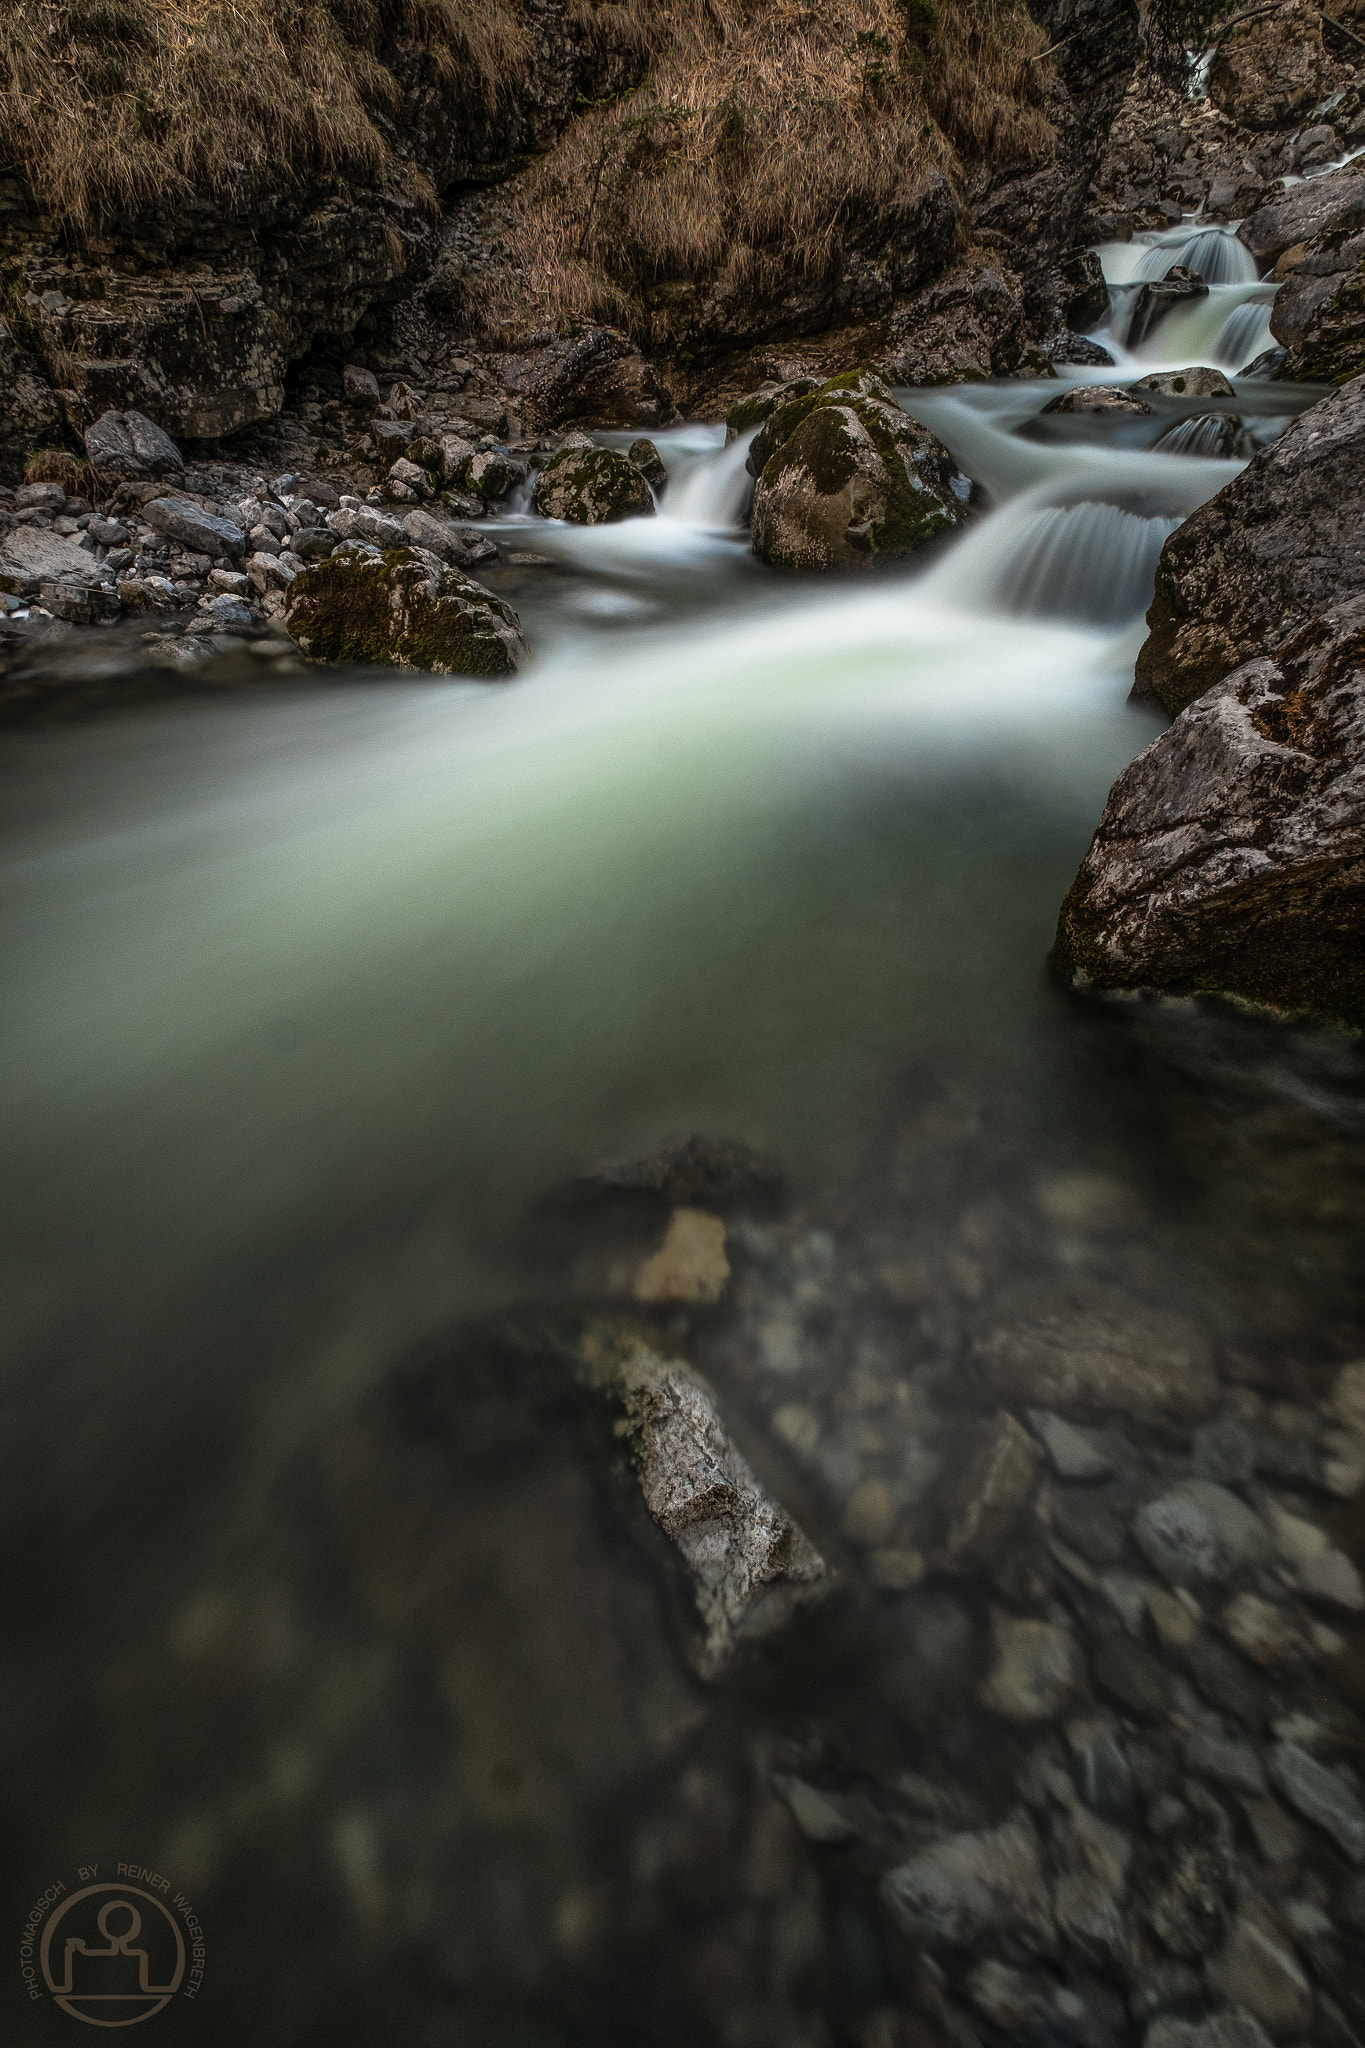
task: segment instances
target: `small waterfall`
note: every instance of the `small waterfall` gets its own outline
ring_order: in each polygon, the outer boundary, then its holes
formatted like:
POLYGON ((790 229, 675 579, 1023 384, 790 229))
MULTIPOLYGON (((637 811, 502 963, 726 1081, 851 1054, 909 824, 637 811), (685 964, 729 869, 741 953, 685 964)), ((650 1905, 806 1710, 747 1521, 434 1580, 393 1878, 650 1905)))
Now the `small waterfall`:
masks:
MULTIPOLYGON (((1238 369, 1269 343, 1269 318, 1276 287, 1259 284, 1212 286, 1206 296, 1178 302, 1164 315, 1132 354, 1144 366, 1211 363, 1226 369, 1238 369)), ((1133 294, 1124 294, 1130 308, 1133 294)), ((1126 330, 1127 308, 1121 317, 1126 330)))
POLYGON ((753 435, 742 435, 727 447, 707 455, 665 486, 660 509, 665 517, 688 526, 710 528, 738 526, 744 522, 754 483, 745 466, 753 435))
POLYGON ((1239 369, 1274 344, 1270 326, 1270 303, 1259 298, 1247 301, 1230 312, 1219 332, 1216 343, 1216 361, 1225 366, 1239 369))
POLYGON ((1150 242, 1133 276, 1137 282, 1159 281, 1172 265, 1181 265, 1193 271, 1211 286, 1257 282, 1259 273, 1255 260, 1232 228, 1210 225, 1193 231, 1179 230, 1150 242))
POLYGON ((1224 459, 1231 457, 1234 451, 1238 423, 1235 417, 1226 413, 1207 413, 1194 416, 1179 423, 1163 434, 1156 444, 1154 452, 1207 458, 1224 459))
POLYGON ((1178 516, 1138 514, 1111 503, 1084 500, 1064 506, 1019 502, 996 515, 986 549, 967 543, 939 571, 937 594, 967 609, 973 604, 1020 617, 1053 617, 1098 627, 1119 626, 1137 617, 1151 601, 1156 564, 1165 540, 1181 522, 1178 516))

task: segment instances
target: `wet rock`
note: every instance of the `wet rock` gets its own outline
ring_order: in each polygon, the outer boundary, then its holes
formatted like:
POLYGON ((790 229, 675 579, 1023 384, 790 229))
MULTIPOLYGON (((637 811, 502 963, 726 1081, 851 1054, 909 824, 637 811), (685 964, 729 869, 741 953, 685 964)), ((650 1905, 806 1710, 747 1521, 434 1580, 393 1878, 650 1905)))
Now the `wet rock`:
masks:
POLYGON ((865 569, 882 559, 901 558, 954 531, 966 518, 965 497, 955 489, 956 467, 946 447, 898 408, 879 379, 849 374, 781 406, 763 423, 747 459, 756 482, 752 517, 753 551, 765 562, 788 569, 865 569))
POLYGON ((464 475, 465 488, 485 498, 495 500, 505 497, 525 480, 527 473, 526 465, 508 452, 494 449, 477 452, 468 460, 464 475))
MULTIPOLYGON (((1365 604, 1342 608, 1310 622, 1272 658, 1253 658, 1210 687, 1204 681, 1258 625, 1274 641, 1327 574, 1336 580, 1357 557, 1339 531, 1355 519, 1349 504, 1333 507, 1315 532, 1305 504, 1303 526, 1290 531, 1291 492, 1260 523, 1253 503, 1226 548, 1216 546, 1198 569, 1201 597, 1171 597, 1180 585, 1175 564, 1148 617, 1157 628, 1139 660, 1139 681, 1163 698, 1196 697, 1170 730, 1147 748, 1115 783, 1094 840, 1060 913, 1054 959, 1077 987, 1222 991, 1283 1010, 1316 1012, 1358 1026, 1365 1022, 1365 966, 1356 940, 1365 903, 1365 819, 1357 796, 1365 764, 1365 604), (1303 553, 1300 577, 1272 557, 1277 539, 1286 556, 1303 553), (1246 570, 1250 551, 1262 556, 1265 569, 1246 570), (1233 609, 1239 590, 1247 599, 1242 616, 1233 609)), ((1324 477, 1334 469, 1330 444, 1321 457, 1324 477)), ((1363 1459, 1353 1485, 1365 1483, 1363 1459)))
POLYGON ((1098 1292, 1079 1292, 1069 1297, 1023 1299, 1019 1313, 990 1326, 973 1346, 972 1372, 985 1391, 999 1401, 1021 1406, 1043 1405, 1066 1416, 1128 1415, 1144 1423, 1193 1423, 1213 1408, 1218 1392, 1206 1339, 1194 1325, 1178 1315, 1098 1292))
POLYGON ((1164 1665, 1143 1645, 1125 1633, 1110 1628, 1099 1635, 1092 1650, 1091 1673, 1097 1691, 1139 1718, 1160 1720, 1168 1710, 1171 1699, 1171 1678, 1164 1665))
POLYGON ((1083 1481, 1104 1477, 1112 1471, 1112 1461, 1087 1435, 1060 1417, 1041 1409, 1027 1410, 1028 1426, 1042 1444, 1054 1471, 1064 1480, 1083 1481))
POLYGON ((628 518, 654 516, 655 506, 647 482, 627 457, 611 449, 563 448, 540 473, 535 484, 535 506, 541 516, 586 525, 617 522, 628 518))
POLYGON ((881 1892, 895 1923, 914 1943, 931 1953, 944 1949, 969 1948, 985 1940, 1007 1937, 1029 1950, 1048 1954, 1055 1945, 1055 1927, 1036 1832, 1022 1812, 990 1832, 959 1834, 931 1846, 886 1874, 881 1892))
POLYGON ((827 1846, 850 1841, 856 1837, 858 1828, 848 1809, 848 1802, 793 1776, 774 1772, 772 1784, 789 1809, 798 1827, 807 1840, 827 1846))
MULTIPOLYGON (((959 267, 925 285, 897 306, 892 316, 890 348, 879 365, 882 374, 898 383, 932 386, 1017 374, 1021 370, 1044 376, 1052 374, 1049 360, 1030 338, 1021 279, 982 251, 976 251, 959 267)), ((1078 302, 1085 303, 1088 292, 1081 291, 1078 302)))
POLYGON ((305 562, 327 559, 338 545, 337 536, 327 527, 300 528, 291 538, 291 549, 305 562))
POLYGON ((1037 1447, 1012 1415, 1000 1410, 993 1418, 963 1433, 939 1483, 938 1502, 946 1527, 944 1562, 956 1567, 993 1563, 1000 1556, 1032 1496, 1041 1460, 1037 1447))
POLYGON ((1293 2039, 1308 2031, 1313 2011, 1312 1990, 1282 1926, 1262 1903, 1252 1900, 1241 1908, 1220 1951, 1205 1966, 1210 1990, 1225 2003, 1251 2013, 1275 2040, 1293 2039))
POLYGON ((1254 1797, 1263 1795, 1266 1789, 1265 1774, 1257 1753, 1246 1742, 1219 1734, 1205 1728, 1196 1728, 1185 1739, 1184 1756, 1187 1767, 1195 1773, 1254 1797))
POLYGON ((1275 272, 1287 271, 1271 310, 1271 331, 1283 347, 1271 374, 1288 379, 1342 384, 1365 371, 1365 231, 1334 229, 1282 255, 1275 272))
POLYGON ((662 378, 627 338, 612 329, 592 327, 574 341, 552 342, 514 367, 511 382, 522 393, 522 423, 529 432, 573 423, 597 427, 656 426, 665 424, 676 412, 672 398, 662 378))
POLYGON ((1221 1626, 1235 1646, 1256 1665, 1275 1670, 1288 1668, 1303 1661, 1308 1653, 1308 1645, 1302 1630, 1292 1616, 1281 1606, 1248 1592, 1240 1595, 1222 1612, 1221 1626))
POLYGON ((1200 365, 1178 370, 1165 370, 1151 373, 1137 380, 1130 389, 1135 392, 1148 392, 1191 399, 1211 397, 1234 397, 1234 388, 1225 375, 1214 367, 1200 365))
POLYGON ((980 1692, 982 1703, 990 1712, 1017 1723, 1055 1720, 1080 1687, 1083 1666, 1076 1641, 1066 1630, 1044 1622, 996 1615, 993 1622, 995 1663, 980 1692))
POLYGON ((810 375, 768 383, 736 400, 728 409, 725 418, 727 446, 741 434, 751 434, 780 406, 791 400, 818 391, 822 380, 810 375))
POLYGON ((1045 352, 1053 364, 1068 364, 1083 367, 1114 367, 1115 359, 1107 348, 1087 336, 1065 332, 1045 344, 1045 352))
POLYGON ((640 471, 650 485, 656 492, 663 488, 667 480, 667 469, 654 442, 645 436, 634 441, 627 452, 628 458, 640 471))
POLYGON ((513 674, 527 656, 527 645, 515 612, 500 598, 464 574, 403 547, 379 558, 334 556, 292 577, 284 620, 292 637, 306 654, 318 661, 380 663, 441 674, 497 678, 513 674))
POLYGON ((1148 2030, 1142 2048, 1272 2048, 1268 2037, 1254 2016, 1244 2011, 1228 2010, 1201 2022, 1165 2017, 1156 2020, 1148 2030))
POLYGON ((1267 130, 1289 125, 1313 109, 1331 89, 1335 70, 1323 47, 1321 15, 1298 0, 1291 0, 1270 15, 1236 23, 1221 36, 1209 75, 1209 94, 1215 105, 1244 129, 1267 130))
POLYGON ((1365 171, 1354 164, 1334 173, 1305 180, 1274 196, 1244 219, 1237 233, 1260 264, 1271 264, 1289 249, 1310 243, 1320 236, 1365 227, 1365 171))
POLYGON ((135 409, 124 412, 105 411, 87 428, 84 437, 87 458, 95 471, 132 480, 183 474, 184 459, 174 441, 156 423, 135 409))
POLYGON ((1080 413, 1150 415, 1153 409, 1126 388, 1106 385, 1088 385, 1073 388, 1061 394, 1042 408, 1043 415, 1070 415, 1080 413))
POLYGON ((1134 1519, 1133 1534, 1150 1563, 1171 1585, 1188 1586, 1222 1580, 1241 1568, 1268 1561, 1271 1547, 1268 1532, 1255 1513, 1227 1489, 1207 1480, 1193 1479, 1142 1508, 1134 1519))
POLYGON ((674 1210, 662 1245, 640 1265, 631 1290, 638 1301, 714 1302, 720 1299, 731 1272, 725 1251, 726 1233, 723 1220, 691 1207, 674 1210))
POLYGON ((1093 326, 1108 312, 1110 300, 1108 287, 1098 255, 1089 247, 1078 247, 1065 252, 1057 266, 1057 297, 1059 309, 1071 329, 1087 329, 1093 326))
POLYGON ((783 1624, 797 1607, 823 1596, 831 1577, 823 1559, 781 1506, 765 1492, 725 1430, 709 1385, 684 1362, 662 1358, 637 1339, 589 1336, 584 1345, 584 1366, 590 1382, 621 1403, 626 1438, 648 1511, 678 1550, 691 1581, 702 1632, 694 1657, 700 1675, 714 1678, 740 1641, 766 1635, 783 1624))
POLYGON ((785 1192, 784 1170, 772 1159, 739 1141, 695 1135, 671 1141, 637 1157, 604 1161, 565 1184, 548 1199, 550 1207, 576 1209, 642 1200, 667 1206, 701 1208, 727 1215, 739 1210, 766 1212, 779 1203, 785 1192))
POLYGON ((1123 1522, 1103 1490, 1087 1488, 1083 1490, 1051 1491, 1047 1504, 1049 1525, 1059 1539, 1091 1564, 1102 1567, 1117 1564, 1123 1555, 1127 1539, 1123 1522))
POLYGON ((1305 1819, 1328 1834, 1352 1862, 1365 1862, 1365 1810, 1356 1796, 1336 1774, 1295 1743, 1280 1740, 1272 1749, 1269 1761, 1270 1775, 1285 1800, 1305 1819))
POLYGON ((1130 312, 1126 346, 1136 349, 1175 306, 1208 295, 1209 288, 1202 278, 1186 267, 1177 265, 1169 268, 1161 281, 1144 284, 1135 295, 1130 312))
POLYGON ((208 555, 240 559, 246 548, 246 536, 237 524, 205 510, 191 499, 176 496, 151 499, 142 508, 142 518, 157 531, 189 548, 208 555))

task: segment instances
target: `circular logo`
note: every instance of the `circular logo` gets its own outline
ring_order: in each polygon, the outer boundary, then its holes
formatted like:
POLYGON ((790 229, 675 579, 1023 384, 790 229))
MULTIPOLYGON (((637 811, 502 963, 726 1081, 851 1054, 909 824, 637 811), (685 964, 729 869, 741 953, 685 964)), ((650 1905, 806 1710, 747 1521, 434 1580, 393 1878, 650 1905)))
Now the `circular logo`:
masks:
MULTIPOLYGON (((72 2018, 100 2027, 132 2026, 157 2014, 177 1995, 194 1998, 202 1981, 205 1950, 201 1926, 189 1902, 177 1892, 171 1904, 169 1881, 137 1866, 119 1865, 120 1871, 136 1868, 142 1884, 120 1879, 88 1883, 71 1893, 61 1880, 51 1886, 32 1914, 20 1957, 29 1998, 42 1998, 39 1977, 56 2004, 72 2018), (35 1956, 34 1944, 40 1919, 44 1922, 35 1956)), ((81 1870, 80 1879, 95 1875, 93 1870, 81 1870)))

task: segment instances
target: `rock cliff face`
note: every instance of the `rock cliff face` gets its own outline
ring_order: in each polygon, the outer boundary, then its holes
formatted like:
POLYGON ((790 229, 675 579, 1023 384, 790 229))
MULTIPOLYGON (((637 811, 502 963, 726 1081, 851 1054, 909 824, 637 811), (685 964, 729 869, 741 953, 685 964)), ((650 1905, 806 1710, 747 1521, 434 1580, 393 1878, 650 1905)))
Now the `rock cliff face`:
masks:
POLYGON ((1078 987, 1220 992, 1365 1028, 1365 602, 1360 597, 1365 535, 1355 484, 1365 447, 1365 379, 1357 379, 1306 412, 1282 440, 1173 534, 1163 552, 1135 687, 1179 716, 1116 782, 1098 830, 1061 912, 1055 958, 1078 987))

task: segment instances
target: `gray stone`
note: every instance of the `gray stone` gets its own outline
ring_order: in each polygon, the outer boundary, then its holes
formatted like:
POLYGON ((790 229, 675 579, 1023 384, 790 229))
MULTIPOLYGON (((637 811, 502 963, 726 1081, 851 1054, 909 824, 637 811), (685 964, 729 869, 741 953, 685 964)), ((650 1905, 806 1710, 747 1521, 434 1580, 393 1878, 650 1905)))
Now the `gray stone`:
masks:
POLYGON ((97 515, 90 520, 86 530, 91 539, 99 545, 111 549, 122 547, 129 538, 128 529, 118 521, 101 517, 97 515))
POLYGON ((353 508, 343 507, 327 516, 327 525, 341 540, 360 539, 369 542, 384 551, 411 546, 411 539, 405 527, 398 518, 373 506, 363 505, 353 508))
POLYGON ((1261 264, 1273 263, 1284 251, 1324 234, 1356 229, 1365 224, 1365 176, 1358 165, 1351 165, 1337 172, 1302 181, 1251 213, 1241 224, 1238 235, 1261 264))
POLYGON ((207 613, 223 628, 250 628, 254 622, 255 615, 250 604, 240 597, 224 592, 210 601, 205 608, 207 613))
POLYGON ((1044 415, 1059 415, 1115 413, 1150 416, 1152 408, 1126 388, 1103 385, 1076 386, 1052 399, 1042 410, 1044 415))
POLYGON ((1295 1743, 1281 1741, 1274 1746, 1269 1759, 1271 1777, 1284 1798, 1304 1818, 1330 1835, 1352 1862, 1365 1862, 1365 1808, 1338 1776, 1295 1743))
POLYGON ((1001 1555, 1033 1494, 1041 1461, 1037 1447, 1013 1416, 1002 1409, 988 1420, 963 1433, 954 1446, 939 1487, 939 1503, 946 1528, 942 1562, 956 1568, 993 1564, 1001 1555))
POLYGON ((1140 1509, 1133 1522, 1133 1534, 1150 1563, 1171 1584, 1189 1586, 1222 1580, 1241 1567, 1267 1561, 1271 1552, 1270 1536, 1253 1512, 1224 1488, 1205 1480, 1192 1480, 1140 1509))
POLYGON ((1272 2048, 1268 2037, 1256 2019, 1246 2011, 1228 2010, 1199 2023, 1165 2016, 1155 2021, 1144 2038, 1143 2048, 1272 2048))
POLYGON ((1060 1417, 1045 1410, 1031 1409, 1026 1412, 1029 1426, 1042 1444, 1057 1475, 1064 1480, 1081 1481, 1104 1477, 1112 1471, 1112 1461, 1087 1435, 1060 1417))
POLYGON ((1300 1586, 1305 1595, 1311 1599, 1355 1614, 1365 1610, 1365 1591, 1360 1574, 1353 1562, 1341 1550, 1329 1549, 1307 1558, 1300 1563, 1298 1573, 1300 1586))
POLYGON ((1068 1416, 1127 1415, 1146 1423, 1197 1422, 1219 1397, 1207 1340, 1196 1326, 1181 1316, 1096 1290, 1079 1290, 1056 1297, 1025 1295, 1016 1314, 1000 1317, 975 1343, 971 1367, 988 1393, 1005 1403, 1045 1407, 1068 1416))
POLYGON ((299 528, 291 538, 291 550, 305 562, 327 558, 337 546, 337 536, 328 528, 321 526, 299 528))
POLYGON ((1247 1901, 1232 1924, 1222 1950, 1205 1965, 1210 1989, 1229 2005, 1249 2011, 1275 2040, 1293 2039, 1308 2032, 1313 2012, 1313 1994, 1287 1935, 1271 1913, 1259 1901, 1247 1901))
POLYGON ((125 412, 105 411, 84 433, 87 458, 94 470, 136 480, 182 474, 185 465, 178 447, 166 432, 144 414, 134 409, 125 412))
POLYGON ((996 1662, 979 1694, 987 1710, 1016 1723, 1053 1720, 1074 1696, 1081 1682, 1082 1662, 1076 1641, 1067 1631, 1042 1621, 997 1615, 993 1623, 996 1662))
POLYGON ((802 1834, 810 1840, 827 1846, 854 1839, 859 1830, 847 1811, 848 1802, 836 1794, 827 1793, 797 1777, 775 1773, 772 1783, 791 1812, 802 1834))
POLYGON ((472 456, 466 466, 464 481, 467 488, 488 499, 502 499, 526 479, 527 465, 506 451, 495 449, 479 451, 472 456))
POLYGON ((583 1345, 584 1371, 590 1382, 621 1403, 625 1433, 647 1509, 677 1549, 690 1579, 702 1631, 693 1656, 701 1676, 715 1678, 740 1642, 766 1635, 785 1623, 796 1608, 824 1595, 830 1583, 829 1567, 785 1510, 767 1494, 722 1425, 710 1386, 683 1361, 661 1357, 636 1337, 590 1333, 583 1345))
POLYGON ((534 503, 541 516, 586 525, 616 522, 631 518, 653 516, 656 508, 647 482, 627 457, 611 449, 563 447, 539 474, 535 486, 534 503))
POLYGON ((1191 1771, 1250 1795, 1260 1795, 1266 1791, 1265 1773, 1256 1752, 1246 1742, 1197 1728, 1186 1737, 1184 1747, 1185 1763, 1191 1771))
POLYGON ((1056 1931, 1036 1834, 1027 1816, 1020 1813, 991 1832, 959 1834, 931 1846, 886 1874, 882 1893, 895 1920, 912 1941, 928 1951, 965 1947, 1007 1935, 1029 1950, 1050 1954, 1055 1946, 1056 1931))
POLYGON ((1254 1476, 1256 1465, 1256 1446, 1250 1431, 1236 1419, 1223 1419, 1204 1426, 1194 1433, 1192 1451, 1197 1474, 1202 1478, 1222 1483, 1243 1484, 1254 1476))
POLYGON ((1151 373, 1137 380, 1129 389, 1134 392, 1149 392, 1190 399, 1234 396, 1234 387, 1222 371, 1212 367, 1200 365, 1177 370, 1165 370, 1151 373))
POLYGON ((61 485, 54 482, 37 482, 21 485, 14 493, 15 509, 43 511, 52 514, 59 513, 66 502, 65 493, 61 485))
POLYGON ((227 519, 207 512, 190 498, 171 496, 150 500, 142 509, 142 518, 158 532, 189 547, 210 555, 239 559, 245 551, 246 536, 240 527, 227 519))
POLYGON ((456 527, 423 509, 416 509, 403 516, 402 525, 411 543, 432 553, 452 566, 461 567, 469 566, 474 557, 466 539, 456 527))
POLYGON ((380 402, 380 390, 374 374, 366 368, 353 364, 346 364, 342 370, 343 392, 348 403, 367 408, 377 408, 380 402))
POLYGON ((638 468, 655 491, 661 490, 667 481, 667 469, 653 441, 644 436, 634 441, 627 452, 629 460, 638 468))

